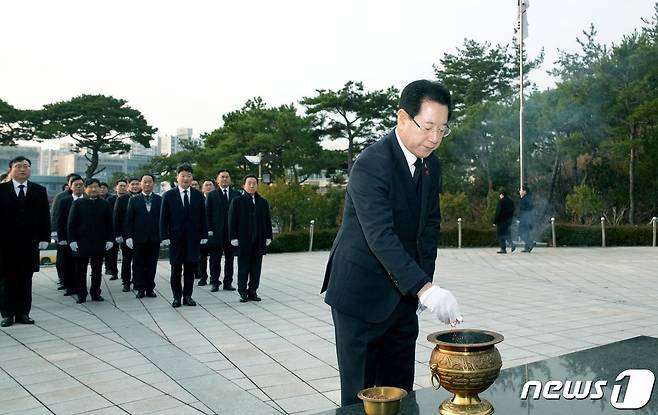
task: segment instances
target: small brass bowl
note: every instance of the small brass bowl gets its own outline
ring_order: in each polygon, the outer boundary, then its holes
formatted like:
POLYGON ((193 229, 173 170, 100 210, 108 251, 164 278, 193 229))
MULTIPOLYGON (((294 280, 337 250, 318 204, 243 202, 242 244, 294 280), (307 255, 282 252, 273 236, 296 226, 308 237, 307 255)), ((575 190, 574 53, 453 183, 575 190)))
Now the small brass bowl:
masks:
POLYGON ((361 390, 357 395, 363 402, 365 412, 369 415, 392 415, 397 413, 400 408, 400 401, 407 396, 407 391, 400 388, 383 386, 381 387, 374 387, 361 390), (379 399, 372 397, 378 395, 385 396, 385 398, 379 399))

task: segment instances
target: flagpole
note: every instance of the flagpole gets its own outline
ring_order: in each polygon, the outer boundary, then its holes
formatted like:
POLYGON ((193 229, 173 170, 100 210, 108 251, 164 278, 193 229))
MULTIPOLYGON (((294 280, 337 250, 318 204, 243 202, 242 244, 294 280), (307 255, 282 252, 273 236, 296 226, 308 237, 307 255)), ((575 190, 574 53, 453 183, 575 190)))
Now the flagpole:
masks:
POLYGON ((519 190, 524 183, 523 166, 523 108, 524 98, 523 89, 524 85, 523 80, 523 46, 524 42, 523 23, 523 9, 522 4, 523 0, 518 0, 518 11, 519 33, 518 40, 519 38, 519 50, 520 72, 519 77, 520 75, 519 120, 519 149, 520 171, 520 183, 519 190))

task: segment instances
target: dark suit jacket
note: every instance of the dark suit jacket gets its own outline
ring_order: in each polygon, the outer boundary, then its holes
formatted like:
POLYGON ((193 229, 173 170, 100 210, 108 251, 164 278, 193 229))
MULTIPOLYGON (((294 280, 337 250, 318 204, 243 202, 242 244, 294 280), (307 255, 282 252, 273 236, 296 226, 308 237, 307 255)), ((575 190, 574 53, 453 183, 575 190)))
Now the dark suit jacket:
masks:
POLYGON ((147 209, 145 196, 141 193, 138 195, 130 198, 127 208, 127 214, 125 224, 125 238, 132 238, 134 243, 142 243, 151 242, 160 243, 160 238, 159 224, 162 196, 151 192, 151 206, 150 213, 147 209))
POLYGON ((514 204, 510 197, 506 196, 499 200, 497 204, 494 218, 493 223, 497 225, 505 225, 509 226, 513 220, 514 212, 514 204))
POLYGON ((380 322, 385 320, 405 296, 414 299, 419 289, 427 282, 432 281, 435 264, 440 223, 439 193, 440 187, 440 163, 435 155, 426 158, 421 168, 420 195, 419 199, 407 162, 393 131, 363 151, 354 163, 347 187, 342 225, 333 244, 325 275, 322 291, 326 291, 325 302, 342 313, 370 322, 380 322))
POLYGON ((114 201, 113 216, 114 237, 122 237, 126 239, 125 235, 126 231, 126 219, 127 209, 128 203, 132 195, 131 193, 128 193, 119 197, 114 201))
POLYGON ((206 207, 208 223, 208 231, 213 231, 213 236, 209 238, 208 246, 213 247, 219 247, 228 242, 228 214, 230 202, 234 199, 240 196, 241 193, 229 187, 228 193, 230 201, 225 197, 221 189, 219 188, 208 193, 206 201, 206 207))
MULTIPOLYGON (((71 197, 72 193, 70 190, 66 190, 59 193, 54 197, 52 205, 51 219, 52 229, 53 227, 53 232, 57 231, 56 225, 58 222, 58 217, 60 217, 60 212, 59 212, 61 201, 67 197, 71 197)), ((64 220, 66 221, 66 217, 64 220)))
POLYGON ((38 243, 42 241, 50 241, 51 237, 50 219, 47 192, 45 187, 27 180, 26 199, 24 203, 20 203, 13 187, 13 181, 0 184, 0 277, 9 276, 15 273, 31 273, 39 270, 39 256, 38 243))
POLYGON ((200 240, 208 238, 204 198, 202 192, 189 187, 190 206, 189 211, 185 212, 178 188, 174 188, 164 193, 161 204, 160 221, 160 234, 161 240, 170 239, 169 258, 172 265, 181 264, 185 262, 198 262, 200 258, 200 240))
POLYGON ((249 246, 254 243, 257 243, 259 255, 266 255, 266 239, 272 239, 272 227, 270 209, 267 200, 262 197, 256 192, 254 205, 250 194, 246 193, 231 201, 229 209, 229 240, 238 239, 239 245, 234 253, 239 257, 241 253, 241 247, 249 246))
POLYGON ((68 241, 68 219, 71 208, 74 201, 72 195, 67 196, 69 197, 65 197, 60 200, 58 208, 56 211, 56 215, 57 217, 53 219, 53 224, 54 229, 57 233, 58 241, 68 241))
POLYGON ((82 198, 75 201, 72 205, 68 219, 68 243, 77 242, 78 246, 78 251, 73 253, 74 256, 96 256, 105 254, 105 246, 108 241, 113 242, 112 216, 108 202, 99 198, 94 200, 86 198, 82 198))

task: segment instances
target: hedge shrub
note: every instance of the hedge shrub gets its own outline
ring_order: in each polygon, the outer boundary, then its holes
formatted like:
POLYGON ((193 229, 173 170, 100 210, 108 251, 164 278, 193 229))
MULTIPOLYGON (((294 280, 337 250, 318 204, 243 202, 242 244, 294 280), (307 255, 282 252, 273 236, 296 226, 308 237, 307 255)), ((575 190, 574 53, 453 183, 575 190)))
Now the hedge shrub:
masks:
MULTIPOLYGON (((556 246, 601 246, 601 229, 600 224, 591 226, 585 225, 563 224, 556 224, 556 246)), ((652 243, 652 226, 618 225, 616 226, 606 226, 605 230, 606 236, 606 246, 650 246, 652 243)), ((551 229, 549 225, 541 235, 541 240, 552 243, 551 229)))

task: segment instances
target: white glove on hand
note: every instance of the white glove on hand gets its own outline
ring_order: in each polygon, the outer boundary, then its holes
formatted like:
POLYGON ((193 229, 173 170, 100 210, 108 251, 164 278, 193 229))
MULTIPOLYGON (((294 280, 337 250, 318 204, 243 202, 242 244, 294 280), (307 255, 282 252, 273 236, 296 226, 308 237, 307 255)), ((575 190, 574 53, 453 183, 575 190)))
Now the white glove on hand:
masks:
POLYGON ((200 240, 200 244, 203 245, 207 244, 208 240, 209 239, 204 239, 206 238, 200 240))
POLYGON ((239 246, 239 244, 238 239, 234 239, 230 241, 231 245, 235 247, 239 246))
POLYGON ((120 244, 124 242, 123 238, 119 236, 120 237, 116 237, 115 240, 118 244, 120 244))
POLYGON ((113 242, 109 241, 107 241, 105 247, 105 249, 106 251, 111 249, 113 245, 113 242))
POLYGON ((67 245, 67 241, 65 240, 61 240, 63 241, 59 241, 58 244, 59 245, 63 246, 66 245, 67 245))
POLYGON ((170 240, 168 239, 163 239, 165 240, 161 241, 161 246, 164 247, 168 247, 170 244, 170 240))
POLYGON ((212 231, 208 231, 208 236, 212 237, 214 234, 214 232, 212 231))
POLYGON ((132 238, 127 238, 125 242, 127 247, 130 249, 134 249, 134 243, 132 238))
POLYGON ((58 242, 58 233, 56 232, 51 232, 51 236, 52 240, 56 243, 58 242))
POLYGON ((38 245, 39 249, 40 250, 44 250, 48 248, 48 245, 49 243, 45 241, 40 241, 38 245))
POLYGON ((266 239, 266 246, 269 246, 271 244, 272 240, 270 239, 266 239))
POLYGON ((77 242, 74 241, 69 244, 70 247, 73 252, 77 252, 78 250, 78 246, 77 242))
POLYGON ((419 311, 423 311, 426 307, 431 313, 435 314, 439 321, 454 326, 459 323, 463 322, 463 318, 460 313, 458 304, 456 299, 451 292, 436 285, 433 285, 420 296, 419 301, 422 306, 419 311))

